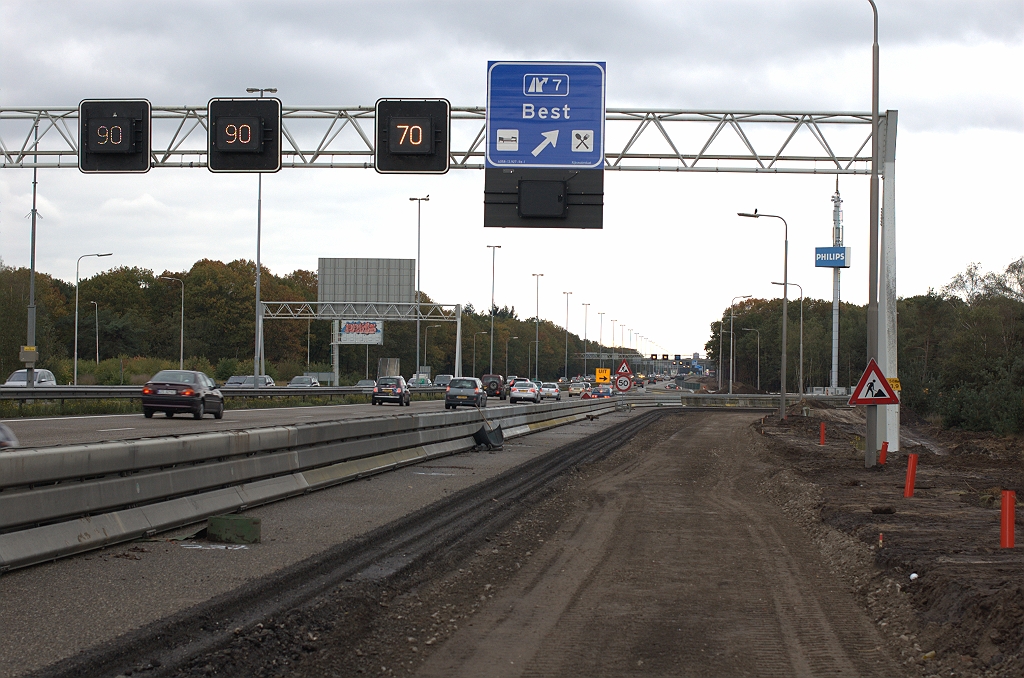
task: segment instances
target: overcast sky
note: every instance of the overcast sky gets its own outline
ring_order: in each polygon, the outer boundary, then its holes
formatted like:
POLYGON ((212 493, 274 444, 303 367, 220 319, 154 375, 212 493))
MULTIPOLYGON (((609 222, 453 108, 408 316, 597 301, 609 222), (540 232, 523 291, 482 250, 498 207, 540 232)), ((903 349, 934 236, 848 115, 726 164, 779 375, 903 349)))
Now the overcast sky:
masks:
MULTIPOLYGON (((871 11, 865 0, 664 2, 225 2, 1 2, 0 106, 74 106, 83 98, 144 97, 156 105, 203 104, 212 97, 241 96, 247 86, 276 86, 285 105, 371 105, 380 97, 446 97, 456 106, 484 105, 487 60, 591 60, 607 62, 609 107, 739 110, 869 111, 871 11)), ((583 302, 590 302, 589 337, 599 335, 597 311, 605 312, 604 340, 613 317, 673 354, 702 350, 710 325, 734 295, 778 296, 782 248, 782 229, 769 222, 738 219, 735 213, 756 209, 786 216, 790 226, 790 280, 802 284, 808 296, 831 299, 831 275, 813 267, 813 247, 831 244, 832 176, 607 173, 603 231, 483 229, 483 171, 461 169, 440 177, 379 175, 371 170, 286 169, 264 178, 263 263, 275 273, 317 268, 317 257, 415 257, 416 211, 408 197, 431 194, 423 210, 423 290, 441 302, 487 307, 490 294, 489 244, 499 245, 496 301, 531 317, 535 301, 532 273, 541 273, 540 316, 565 323, 565 291, 571 291, 569 328, 583 334, 583 302)), ((880 1, 881 109, 899 109, 897 160, 898 289, 904 297, 940 287, 972 261, 995 271, 1024 254, 1024 219, 1020 205, 1024 184, 1024 4, 1019 1, 880 1)), ((73 282, 75 259, 85 252, 114 251, 113 258, 83 261, 83 278, 112 265, 142 266, 158 271, 188 269, 197 259, 255 259, 256 181, 252 176, 212 174, 204 169, 155 169, 142 176, 92 176, 70 169, 40 171, 38 269, 73 282)), ((0 174, 0 256, 6 265, 28 266, 31 170, 1 169, 0 174)), ((853 267, 843 275, 843 299, 863 304, 866 294, 868 178, 842 177, 847 244, 853 248, 853 267)), ((7 146, 22 142, 0 127, 7 146)))

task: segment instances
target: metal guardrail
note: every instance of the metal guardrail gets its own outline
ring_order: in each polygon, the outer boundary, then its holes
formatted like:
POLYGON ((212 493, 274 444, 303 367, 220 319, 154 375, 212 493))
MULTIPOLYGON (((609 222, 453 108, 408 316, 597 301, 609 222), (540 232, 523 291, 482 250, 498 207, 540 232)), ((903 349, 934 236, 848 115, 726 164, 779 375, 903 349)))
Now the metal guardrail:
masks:
MULTIPOLYGON (((0 400, 62 400, 85 399, 141 399, 142 385, 124 385, 122 386, 63 386, 30 388, 24 387, 0 387, 0 400)), ((222 387, 218 388, 224 397, 285 397, 314 396, 321 397, 351 395, 371 395, 372 389, 351 386, 339 387, 293 387, 279 386, 254 388, 250 387, 222 387)), ((430 394, 443 393, 445 387, 418 387, 414 386, 409 388, 412 393, 430 394)))
POLYGON ((201 521, 214 514, 229 513, 432 458, 472 449, 485 414, 492 423, 500 423, 507 438, 616 410, 615 399, 509 406, 478 411, 434 412, 145 439, 117 441, 39 449, 20 449, 0 454, 0 571, 30 565, 201 521))

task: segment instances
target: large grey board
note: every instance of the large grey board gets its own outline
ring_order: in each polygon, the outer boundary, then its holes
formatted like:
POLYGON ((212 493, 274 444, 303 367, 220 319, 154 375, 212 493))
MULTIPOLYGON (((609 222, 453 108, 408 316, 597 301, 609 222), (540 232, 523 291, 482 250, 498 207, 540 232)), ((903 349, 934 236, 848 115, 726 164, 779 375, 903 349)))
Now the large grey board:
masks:
POLYGON ((318 302, 415 303, 415 260, 411 259, 324 258, 319 258, 318 302))

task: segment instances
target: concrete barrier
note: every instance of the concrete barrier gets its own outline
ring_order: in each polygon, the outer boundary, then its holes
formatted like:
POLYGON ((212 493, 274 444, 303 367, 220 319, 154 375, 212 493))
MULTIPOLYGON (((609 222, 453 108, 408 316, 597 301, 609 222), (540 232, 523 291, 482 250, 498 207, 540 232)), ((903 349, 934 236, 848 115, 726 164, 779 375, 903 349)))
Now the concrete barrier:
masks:
POLYGON ((0 571, 30 565, 201 521, 212 515, 236 511, 474 447, 473 433, 482 425, 482 416, 502 425, 506 439, 613 411, 613 401, 577 401, 501 407, 493 410, 426 413, 132 441, 122 441, 36 450, 21 450, 0 455, 0 547, 0 571))

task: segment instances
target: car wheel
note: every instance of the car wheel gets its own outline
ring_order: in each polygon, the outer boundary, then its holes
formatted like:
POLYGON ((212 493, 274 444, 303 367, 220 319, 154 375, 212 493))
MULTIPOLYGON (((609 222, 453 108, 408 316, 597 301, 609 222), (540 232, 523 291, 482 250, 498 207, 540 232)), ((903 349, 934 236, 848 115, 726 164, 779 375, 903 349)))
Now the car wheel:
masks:
POLYGON ((174 412, 172 411, 166 411, 165 413, 165 417, 168 418, 173 418, 174 414, 174 412))
POLYGON ((480 407, 486 407, 487 405, 487 399, 485 398, 483 398, 480 403, 480 407))
POLYGON ((200 400, 196 408, 193 412, 193 417, 197 420, 202 419, 205 413, 205 406, 204 401, 200 400))
POLYGON ((218 409, 214 415, 215 419, 219 420, 223 418, 225 407, 222 400, 218 409))
POLYGON ((144 417, 148 419, 153 417, 154 412, 152 409, 148 408, 144 408, 143 411, 144 417))

